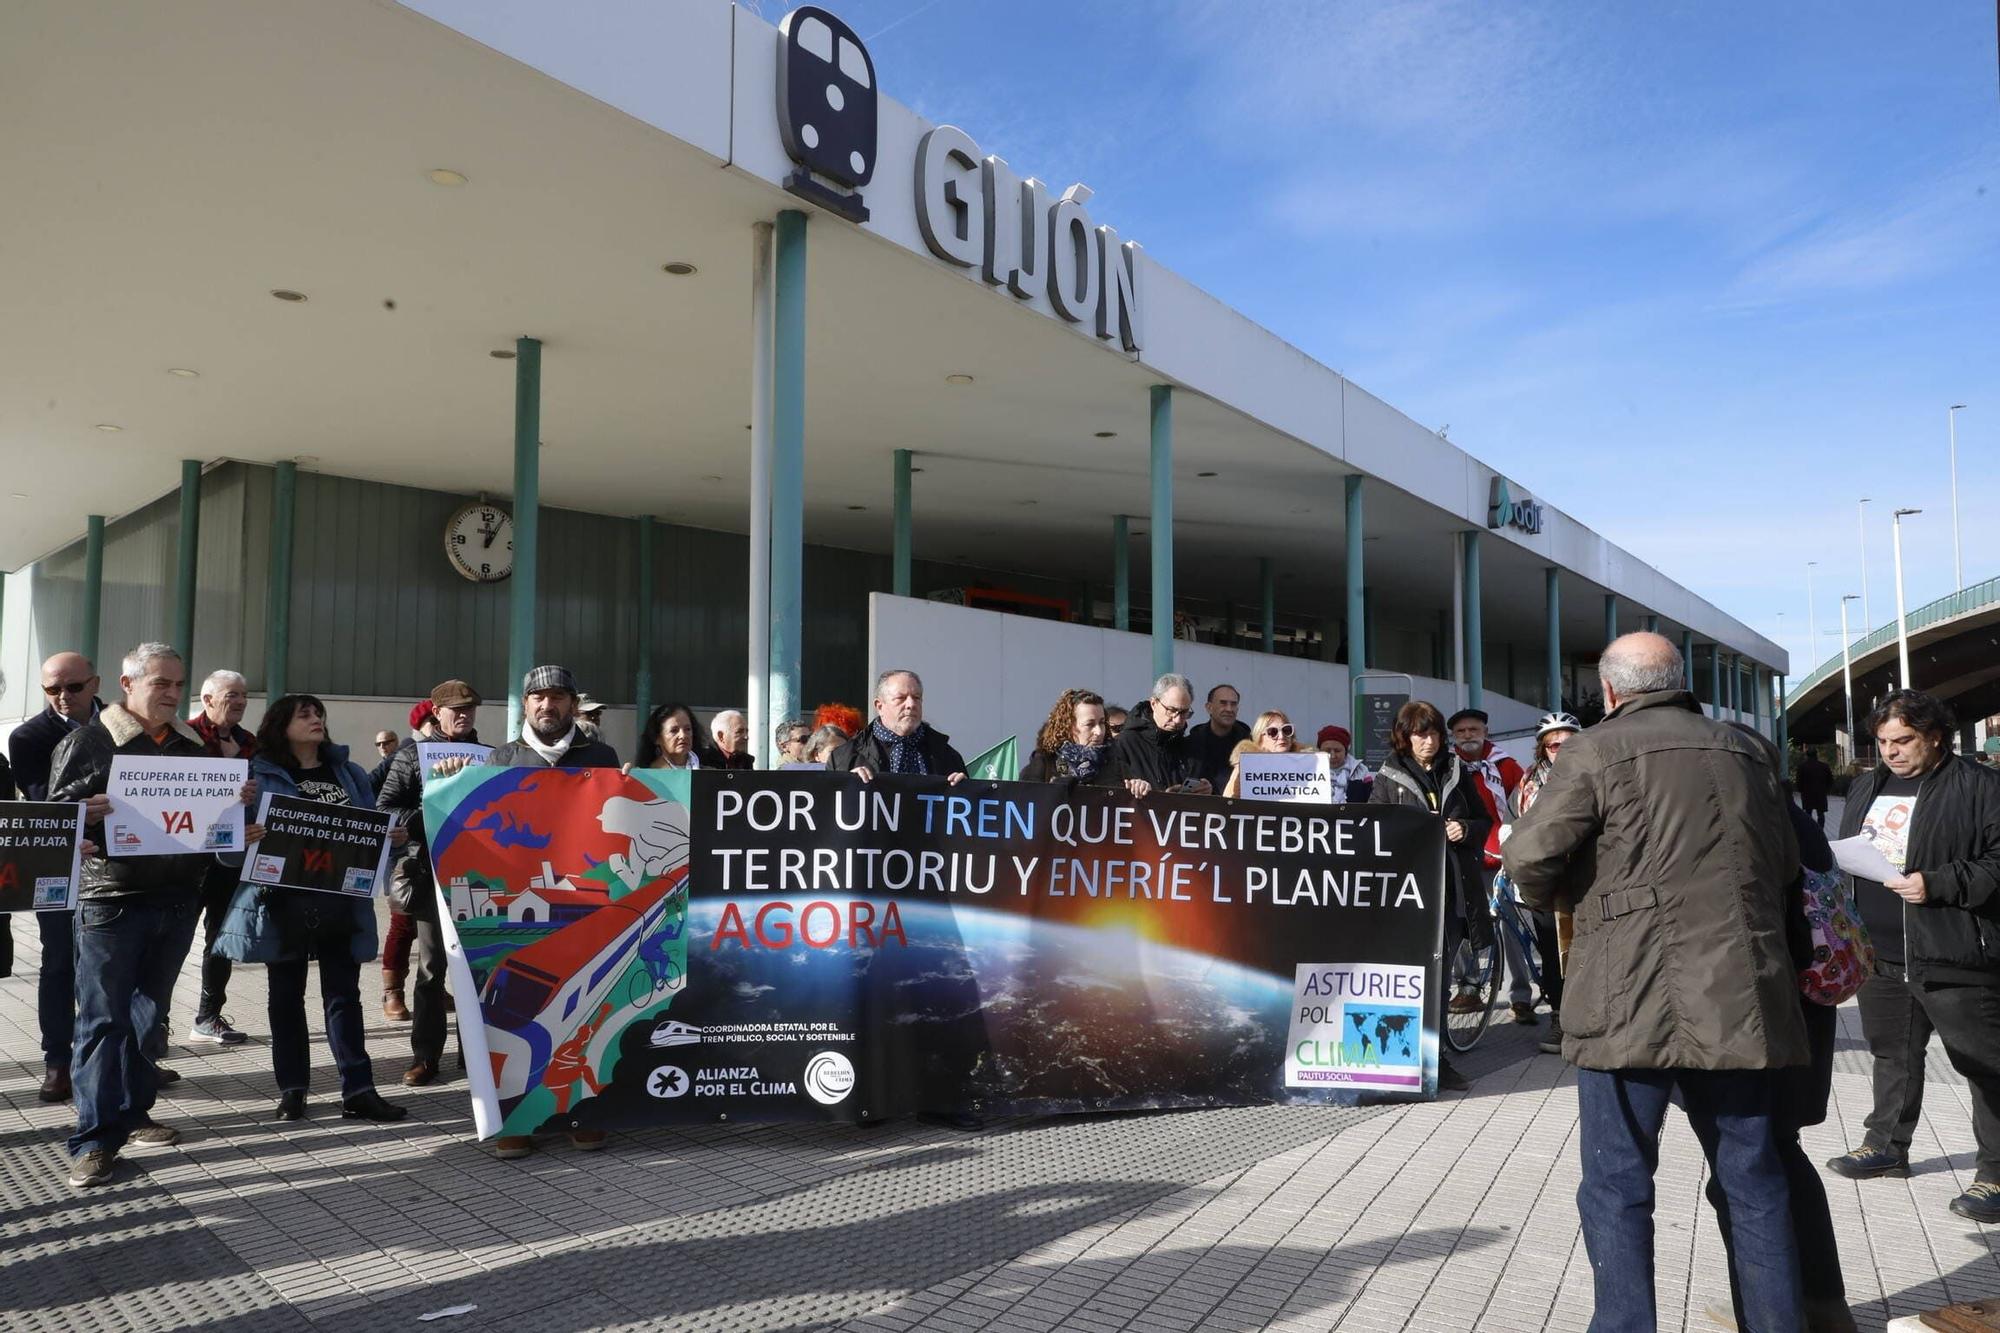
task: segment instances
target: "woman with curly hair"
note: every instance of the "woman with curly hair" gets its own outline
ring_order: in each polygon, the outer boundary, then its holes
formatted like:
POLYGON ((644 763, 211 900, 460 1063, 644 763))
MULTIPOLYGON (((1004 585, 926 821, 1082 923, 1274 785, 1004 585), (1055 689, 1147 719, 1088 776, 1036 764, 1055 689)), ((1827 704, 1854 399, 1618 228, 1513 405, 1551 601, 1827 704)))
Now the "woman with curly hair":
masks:
MULTIPOLYGON (((1111 748, 1103 697, 1086 689, 1070 689, 1061 694, 1037 736, 1035 750, 1021 772, 1019 780, 1035 782, 1067 782, 1102 787, 1117 786, 1109 762, 1111 748)), ((1140 779, 1128 779, 1123 785, 1133 797, 1143 797, 1151 791, 1150 784, 1140 779)))

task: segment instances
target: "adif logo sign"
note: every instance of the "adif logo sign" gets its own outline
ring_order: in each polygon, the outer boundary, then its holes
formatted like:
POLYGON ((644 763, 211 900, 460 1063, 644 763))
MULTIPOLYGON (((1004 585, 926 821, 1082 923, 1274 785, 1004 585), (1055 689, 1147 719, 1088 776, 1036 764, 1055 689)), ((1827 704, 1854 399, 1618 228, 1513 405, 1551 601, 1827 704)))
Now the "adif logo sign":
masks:
POLYGON ((780 133, 788 155, 803 168, 786 179, 784 188, 857 223, 871 217, 858 192, 874 175, 878 116, 876 79, 872 62, 858 34, 827 10, 809 6, 794 10, 782 20, 777 87, 780 133))
POLYGON ((1530 534, 1539 534, 1543 527, 1543 510, 1540 504, 1527 497, 1514 499, 1509 484, 1503 477, 1496 475, 1490 480, 1488 526, 1491 530, 1509 525, 1530 534))
POLYGON ((1043 181, 1019 178, 999 156, 982 156, 976 143, 960 129, 946 125, 927 132, 919 142, 915 179, 916 204, 921 235, 932 252, 947 263, 978 271, 983 280, 1025 300, 1044 290, 1057 315, 1072 323, 1091 323, 1097 338, 1117 339, 1126 352, 1139 352, 1143 339, 1137 243, 1120 241, 1114 228, 1094 224, 1086 207, 1093 191, 1079 183, 1052 202, 1043 181))

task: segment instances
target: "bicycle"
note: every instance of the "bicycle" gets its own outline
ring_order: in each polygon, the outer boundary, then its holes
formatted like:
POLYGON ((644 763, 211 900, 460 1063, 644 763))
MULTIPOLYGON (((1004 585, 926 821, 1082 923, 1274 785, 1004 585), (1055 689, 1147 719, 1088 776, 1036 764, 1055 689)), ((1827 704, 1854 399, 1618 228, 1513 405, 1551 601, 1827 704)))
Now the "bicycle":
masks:
POLYGON ((628 1003, 637 1010, 648 1008, 667 992, 679 988, 683 981, 680 969, 671 959, 650 957, 642 953, 641 960, 643 971, 633 973, 628 984, 628 1003))
POLYGON ((1447 961, 1445 975, 1450 996, 1446 1001, 1441 1037, 1452 1050, 1462 1053, 1471 1051, 1487 1030, 1499 995, 1505 967, 1501 931, 1510 931, 1520 947, 1533 988, 1539 993, 1543 983, 1542 965, 1538 958, 1532 912, 1519 901, 1505 872, 1494 875, 1485 905, 1493 929, 1490 943, 1477 947, 1467 935, 1460 938, 1447 961))

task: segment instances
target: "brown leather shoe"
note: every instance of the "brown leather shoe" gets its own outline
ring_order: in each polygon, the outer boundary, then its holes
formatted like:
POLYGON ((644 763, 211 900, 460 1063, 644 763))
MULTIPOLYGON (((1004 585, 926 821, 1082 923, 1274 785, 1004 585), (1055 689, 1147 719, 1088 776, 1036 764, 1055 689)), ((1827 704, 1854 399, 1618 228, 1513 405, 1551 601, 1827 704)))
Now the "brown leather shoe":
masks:
POLYGON ((384 969, 383 976, 384 991, 383 998, 383 1009, 385 1018, 393 1022, 409 1022, 412 1017, 404 998, 404 973, 384 969))
POLYGON ((577 1130, 570 1132, 569 1137, 574 1148, 579 1151, 588 1152, 604 1149, 608 1142, 608 1132, 600 1130, 577 1130))
POLYGON ((70 1071, 66 1068, 49 1068, 37 1094, 40 1102, 54 1104, 69 1101, 72 1095, 72 1085, 70 1071))
POLYGON ((519 1136, 500 1136, 494 1142, 495 1157, 502 1160, 512 1160, 530 1156, 535 1149, 531 1136, 521 1135, 519 1136))
POLYGON ((425 1060, 419 1060, 412 1063, 403 1074, 402 1081, 405 1086, 414 1087, 428 1085, 438 1077, 438 1069, 436 1063, 425 1060))

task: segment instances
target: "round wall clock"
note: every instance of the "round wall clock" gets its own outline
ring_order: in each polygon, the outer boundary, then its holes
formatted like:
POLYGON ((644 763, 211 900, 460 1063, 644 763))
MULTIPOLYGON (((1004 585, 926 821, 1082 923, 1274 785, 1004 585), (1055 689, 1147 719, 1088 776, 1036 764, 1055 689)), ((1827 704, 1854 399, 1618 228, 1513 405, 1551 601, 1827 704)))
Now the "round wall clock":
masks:
POLYGON ((445 548, 452 567, 466 579, 476 582, 493 582, 508 578, 512 571, 514 558, 512 517, 509 513, 492 503, 474 502, 460 507, 448 520, 445 531, 445 548))

